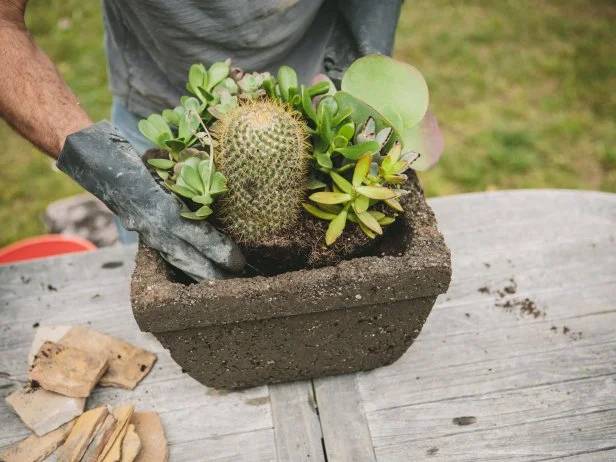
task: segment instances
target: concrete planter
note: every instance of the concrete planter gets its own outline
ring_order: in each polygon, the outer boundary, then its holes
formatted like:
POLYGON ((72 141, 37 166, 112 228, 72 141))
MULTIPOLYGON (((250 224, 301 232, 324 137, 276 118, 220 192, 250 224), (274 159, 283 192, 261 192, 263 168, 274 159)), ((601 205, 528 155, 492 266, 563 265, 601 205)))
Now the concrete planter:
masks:
POLYGON ((213 387, 231 389, 373 369, 394 362, 407 350, 419 333, 438 295, 447 291, 451 276, 450 254, 436 226, 435 218, 414 177, 409 186, 414 192, 404 198, 405 216, 399 218, 387 238, 383 239, 381 256, 357 258, 332 267, 291 272, 275 276, 212 281, 189 285, 174 282, 165 264, 155 251, 145 247, 139 249, 132 281, 131 297, 135 319, 143 331, 152 332, 186 372, 201 383, 213 387))

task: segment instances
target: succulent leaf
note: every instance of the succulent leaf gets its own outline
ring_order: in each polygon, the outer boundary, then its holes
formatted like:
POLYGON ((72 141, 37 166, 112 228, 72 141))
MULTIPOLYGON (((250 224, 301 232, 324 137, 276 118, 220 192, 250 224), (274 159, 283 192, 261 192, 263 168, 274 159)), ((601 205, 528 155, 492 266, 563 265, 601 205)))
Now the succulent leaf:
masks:
POLYGON ((356 188, 357 192, 363 195, 372 199, 383 200, 388 200, 396 198, 397 196, 396 192, 385 187, 379 186, 358 186, 356 188))
POLYGON ((204 193, 204 186, 201 178, 195 168, 188 164, 188 160, 182 169, 181 176, 185 183, 191 188, 202 194, 204 193))
POLYGON ((352 194, 353 192, 353 185, 343 177, 337 173, 332 171, 330 174, 331 178, 341 191, 348 194, 352 194))
POLYGON ((212 209, 208 206, 204 205, 198 209, 195 213, 196 216, 199 217, 205 218, 212 214, 213 213, 212 209))
POLYGON ((404 212, 404 211, 401 205, 397 199, 385 199, 384 202, 390 207, 395 210, 399 212, 404 212))
POLYGON ((355 187, 360 186, 366 177, 369 172, 371 163, 371 154, 364 154, 357 162, 355 166, 352 182, 352 185, 355 187))
POLYGON ((346 223, 348 213, 346 207, 331 221, 326 233, 326 244, 329 245, 333 244, 341 235, 344 230, 346 223))
POLYGON ((362 195, 358 195, 353 202, 353 207, 354 211, 358 214, 362 213, 368 210, 370 203, 370 199, 366 196, 362 195))
POLYGON ((337 214, 327 212, 307 203, 302 203, 304 210, 314 216, 321 219, 330 221, 336 218, 337 214))
POLYGON ((361 223, 365 225, 369 229, 377 234, 382 235, 383 233, 382 229, 377 220, 369 213, 369 212, 365 211, 361 213, 357 213, 357 216, 361 223))
POLYGON ((307 187, 310 190, 321 189, 326 187, 327 185, 323 182, 315 178, 310 178, 307 187))
POLYGON ((298 88, 298 80, 297 75, 293 69, 288 66, 283 66, 279 68, 278 75, 278 86, 279 84, 281 98, 283 102, 289 102, 289 89, 292 87, 298 88))
POLYGON ((167 159, 149 159, 147 163, 158 169, 163 170, 167 170, 172 168, 175 164, 175 162, 171 160, 167 159))
POLYGON ((230 69, 229 63, 225 62, 214 62, 210 67, 207 73, 207 80, 201 86, 205 87, 210 93, 214 87, 228 77, 230 69))
POLYGON ((350 194, 339 192, 318 192, 312 194, 309 198, 313 201, 322 204, 329 204, 327 205, 344 203, 349 201, 353 198, 350 194))
POLYGON ((380 150, 380 146, 378 142, 374 141, 366 141, 366 142, 342 148, 336 148, 335 151, 341 154, 348 159, 353 160, 357 160, 362 156, 367 153, 372 154, 380 150))

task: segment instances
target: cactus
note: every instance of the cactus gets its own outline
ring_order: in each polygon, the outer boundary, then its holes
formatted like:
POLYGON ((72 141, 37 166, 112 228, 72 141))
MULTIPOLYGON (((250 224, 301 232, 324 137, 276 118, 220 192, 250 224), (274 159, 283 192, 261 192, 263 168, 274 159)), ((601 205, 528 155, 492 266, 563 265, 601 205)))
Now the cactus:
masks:
POLYGON ((285 231, 296 225, 302 213, 302 202, 306 191, 309 156, 308 130, 299 113, 274 100, 246 100, 225 114, 212 128, 211 132, 216 146, 215 160, 218 169, 226 178, 229 191, 216 206, 216 216, 225 229, 238 243, 262 245, 284 239, 285 231))

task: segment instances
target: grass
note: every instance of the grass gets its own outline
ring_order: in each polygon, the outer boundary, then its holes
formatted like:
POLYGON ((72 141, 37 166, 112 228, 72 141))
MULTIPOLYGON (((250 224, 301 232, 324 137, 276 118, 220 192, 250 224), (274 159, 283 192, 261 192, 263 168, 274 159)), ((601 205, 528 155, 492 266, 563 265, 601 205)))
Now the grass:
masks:
MULTIPOLYGON (((437 115, 446 138, 446 151, 438 167, 420 175, 427 194, 431 196, 499 189, 524 188, 577 188, 616 192, 616 58, 611 27, 616 17, 616 5, 610 0, 471 0, 464 2, 445 0, 415 0, 404 4, 402 17, 397 33, 395 57, 417 66, 425 75, 431 89, 431 107, 437 115)), ((108 117, 111 99, 107 89, 103 48, 100 2, 93 0, 30 0, 26 20, 37 41, 55 62, 94 120, 108 117)), ((49 202, 78 192, 79 188, 62 174, 51 170, 51 161, 16 135, 4 123, 0 123, 0 135, 5 140, 0 165, 4 178, 0 201, 0 245, 28 236, 44 232, 41 216, 49 202)))

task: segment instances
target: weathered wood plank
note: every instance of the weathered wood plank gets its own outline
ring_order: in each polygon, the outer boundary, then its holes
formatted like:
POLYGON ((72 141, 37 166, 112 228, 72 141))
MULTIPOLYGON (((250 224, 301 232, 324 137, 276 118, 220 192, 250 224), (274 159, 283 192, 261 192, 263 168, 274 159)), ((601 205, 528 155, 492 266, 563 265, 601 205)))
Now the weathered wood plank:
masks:
POLYGON ((354 374, 322 378, 313 380, 327 457, 328 462, 372 462, 376 460, 369 430, 364 411, 355 382, 354 374))
POLYGON ((402 445, 410 447, 418 442, 428 442, 433 439, 450 437, 456 434, 474 434, 506 427, 520 426, 542 421, 573 418, 578 415, 596 412, 616 407, 616 374, 539 386, 521 387, 512 390, 483 393, 480 397, 474 396, 452 398, 445 403, 443 401, 422 403, 376 411, 367 413, 374 445, 378 453, 379 449, 402 445), (406 435, 403 443, 398 436, 402 434, 406 435))
POLYGON ((426 460, 496 460, 519 461, 560 460, 610 460, 616 446, 616 340, 612 331, 616 321, 616 196, 596 193, 530 191, 489 195, 473 195, 433 200, 432 204, 453 256, 454 276, 449 292, 440 298, 417 341, 402 359, 391 366, 356 376, 378 460, 391 461, 426 460), (538 316, 521 312, 515 301, 533 300, 538 316), (515 280, 515 294, 503 290, 512 284, 510 279, 515 280), (509 300, 513 307, 503 306, 509 300))
MULTIPOLYGON (((584 412, 565 418, 544 419, 518 425, 504 426, 477 432, 471 431, 454 433, 450 435, 406 443, 402 434, 393 445, 376 448, 377 459, 389 462, 407 462, 411 460, 462 461, 475 461, 480 460, 518 462, 536 462, 544 460, 567 460, 571 456, 614 449, 614 435, 616 431, 616 409, 603 409, 596 411, 584 412)), ((607 462, 609 458, 598 458, 607 462)))
MULTIPOLYGON (((274 437, 272 428, 248 433, 231 434, 219 437, 206 438, 178 443, 170 443, 170 461, 211 462, 278 462, 286 462, 286 460, 277 458, 276 449, 272 442, 274 437)), ((301 460, 299 459, 288 459, 288 461, 301 460)))
POLYGON ((321 439, 321 429, 312 385, 312 381, 300 381, 291 383, 270 385, 270 395, 278 457, 282 461, 325 461, 321 439))
MULTIPOLYGON (((152 371, 135 390, 129 391, 112 388, 98 388, 88 400, 88 408, 104 402, 114 406, 133 401, 140 410, 154 410, 160 413, 171 445, 179 445, 202 438, 223 438, 228 434, 234 435, 232 440, 243 441, 247 447, 251 447, 250 438, 256 436, 255 447, 264 447, 263 438, 269 437, 269 446, 263 455, 243 449, 237 453, 260 460, 271 460, 275 450, 268 388, 260 387, 234 393, 222 393, 202 386, 185 374, 153 336, 140 332, 132 316, 129 301, 129 277, 132 270, 134 249, 116 248, 90 253, 43 260, 0 268, 0 284, 4 290, 0 296, 1 327, 9 328, 8 333, 0 338, 0 370, 11 376, 0 381, 0 395, 4 397, 17 387, 13 380, 27 380, 26 356, 35 331, 32 324, 42 321, 47 324, 82 323, 90 327, 119 337, 158 353, 158 360, 152 371), (102 268, 107 262, 114 262, 111 268, 102 268)), ((0 406, 0 446, 8 444, 30 433, 3 402, 0 406)), ((185 455, 191 446, 194 456, 184 460, 192 460, 202 453, 200 444, 191 444, 182 450, 185 455)), ((218 455, 214 450, 207 455, 214 461, 218 455)), ((217 442, 214 447, 223 447, 217 442)))
MULTIPOLYGON (((140 332, 133 318, 129 302, 129 286, 135 250, 133 245, 15 265, 0 267, 0 378, 0 399, 9 394, 27 379, 26 359, 35 330, 35 322, 49 325, 78 323, 118 337, 153 351, 158 355, 158 360, 150 374, 134 391, 98 387, 88 401, 88 408, 104 403, 114 406, 133 401, 140 410, 153 410, 159 412, 169 440, 172 460, 278 461, 276 442, 283 453, 279 460, 317 460, 323 460, 318 417, 305 392, 313 390, 310 383, 275 386, 271 395, 268 387, 258 387, 238 392, 229 393, 202 386, 183 372, 152 335, 140 332)), ((30 432, 2 402, 0 408, 0 447, 25 437, 30 432)))

